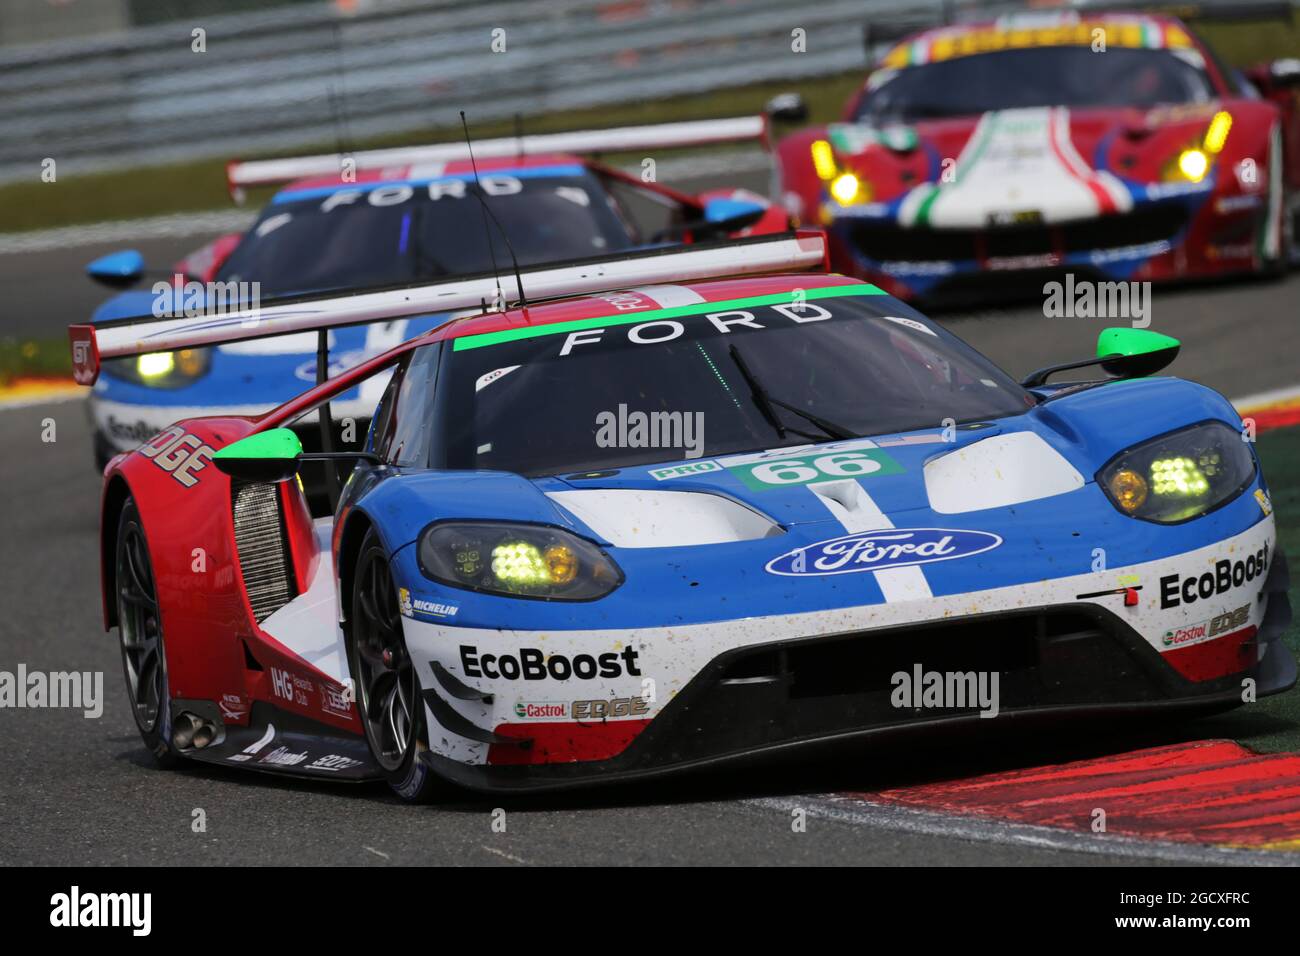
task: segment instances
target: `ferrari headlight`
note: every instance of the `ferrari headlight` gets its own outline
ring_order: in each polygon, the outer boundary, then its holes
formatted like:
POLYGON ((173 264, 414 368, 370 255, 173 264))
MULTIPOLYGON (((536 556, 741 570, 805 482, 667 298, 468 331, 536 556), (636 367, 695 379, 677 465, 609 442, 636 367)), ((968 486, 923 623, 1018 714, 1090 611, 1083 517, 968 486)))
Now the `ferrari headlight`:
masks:
POLYGON ((821 180, 829 180, 833 178, 838 170, 831 144, 825 140, 816 140, 809 146, 815 172, 821 180))
POLYGON ((836 177, 830 184, 830 194, 842 205, 849 205, 856 201, 861 191, 861 182, 858 177, 851 173, 846 172, 836 177))
POLYGON ((604 596, 622 583, 622 572, 608 555, 595 544, 562 529, 551 526, 477 521, 434 523, 420 537, 418 555, 422 572, 431 579, 451 586, 512 596, 548 600, 586 601, 604 596))
POLYGON ((1209 158, 1203 150, 1194 148, 1185 150, 1178 156, 1177 167, 1182 176, 1192 182, 1201 182, 1209 171, 1209 158))
POLYGON ((871 192, 869 185, 856 174, 841 169, 836 158, 831 144, 826 140, 816 140, 809 146, 814 169, 817 175, 826 185, 829 193, 834 200, 842 206, 870 200, 871 192))
POLYGON ((1255 477, 1255 462, 1239 432, 1222 422, 1206 422, 1144 443, 1122 453, 1105 466, 1098 476, 1099 483, 1119 510, 1131 516, 1160 523, 1173 524, 1199 516, 1237 497, 1255 477))
POLYGON ((1209 173, 1214 158, 1222 151, 1232 126, 1232 115, 1225 110, 1215 113, 1200 140, 1182 150, 1166 168, 1163 177, 1165 181, 1176 181, 1183 180, 1195 183, 1201 183, 1209 173))
POLYGON ((1232 125, 1232 115, 1224 110, 1216 113, 1206 131, 1203 141, 1204 149, 1212 155, 1220 152, 1225 144, 1232 125))
POLYGON ((190 384, 208 372, 211 358, 210 351, 207 347, 169 352, 148 353, 133 357, 110 360, 103 363, 103 370, 112 377, 157 388, 178 388, 190 384))

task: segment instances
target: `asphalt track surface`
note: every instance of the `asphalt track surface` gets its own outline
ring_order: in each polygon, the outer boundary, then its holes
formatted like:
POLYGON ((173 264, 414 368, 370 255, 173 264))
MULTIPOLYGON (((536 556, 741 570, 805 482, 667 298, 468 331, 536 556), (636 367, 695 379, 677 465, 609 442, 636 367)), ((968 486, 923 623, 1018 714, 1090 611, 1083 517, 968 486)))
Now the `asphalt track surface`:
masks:
MULTIPOLYGON (((85 409, 75 401, 0 410, 0 597, 0 670, 102 671, 104 710, 99 720, 68 710, 0 709, 0 864, 262 864, 369 865, 409 864, 988 864, 1091 865, 1216 859, 1084 836, 1069 840, 834 802, 822 794, 874 789, 1100 754, 1196 736, 1196 728, 1145 728, 1140 739, 1096 727, 1062 733, 1003 733, 874 747, 779 767, 686 776, 673 780, 539 799, 494 800, 454 795, 434 806, 408 807, 393 799, 382 785, 349 786, 303 783, 219 768, 158 772, 140 743, 126 702, 115 635, 101 631, 96 543, 99 478, 92 470, 85 409), (793 812, 807 810, 806 830, 793 832, 793 812), (505 832, 494 831, 492 811, 504 808, 505 832), (57 440, 42 441, 42 429, 52 418, 57 440), (193 832, 195 811, 203 810, 206 832, 193 832)), ((1156 292, 1152 327, 1183 338, 1184 348, 1172 371, 1236 396, 1300 383, 1295 324, 1300 318, 1300 275, 1278 282, 1242 282, 1156 292)), ((78 273, 84 262, 108 249, 80 247, 32 255, 0 255, 0 334, 57 334, 101 297, 78 273)), ((939 316, 947 325, 1017 375, 1050 362, 1088 355, 1102 320, 1044 318, 1039 302, 939 316)), ((201 240, 140 243, 149 258, 164 267, 201 240)))

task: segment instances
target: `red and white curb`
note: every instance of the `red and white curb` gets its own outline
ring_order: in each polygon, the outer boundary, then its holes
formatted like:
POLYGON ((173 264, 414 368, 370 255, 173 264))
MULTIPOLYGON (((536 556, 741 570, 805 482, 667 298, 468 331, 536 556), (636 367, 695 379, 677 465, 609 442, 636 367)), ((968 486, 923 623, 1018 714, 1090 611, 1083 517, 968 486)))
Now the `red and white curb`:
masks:
POLYGON ((941 782, 863 792, 752 800, 747 803, 790 814, 799 809, 812 817, 875 828, 956 839, 1131 858, 1203 863, 1300 866, 1300 853, 1280 851, 1300 851, 1300 754, 1257 754, 1230 740, 1204 740, 1143 749, 1133 752, 941 782), (1093 829, 1099 819, 1105 822, 1101 833, 1093 829))
POLYGON ((1292 387, 1254 394, 1237 399, 1232 402, 1243 418, 1252 418, 1255 422, 1257 432, 1292 425, 1300 424, 1300 387, 1292 387))

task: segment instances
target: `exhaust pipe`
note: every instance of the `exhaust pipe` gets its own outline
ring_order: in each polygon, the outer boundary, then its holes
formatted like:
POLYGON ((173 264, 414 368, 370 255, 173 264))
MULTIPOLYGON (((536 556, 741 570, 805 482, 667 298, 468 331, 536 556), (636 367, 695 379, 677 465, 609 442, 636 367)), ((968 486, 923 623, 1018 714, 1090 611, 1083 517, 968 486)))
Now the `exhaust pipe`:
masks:
POLYGON ((176 718, 172 740, 173 746, 180 751, 192 746, 196 733, 201 730, 203 723, 198 716, 188 712, 183 712, 176 718))
POLYGON ((176 749, 181 750, 190 748, 199 749, 205 748, 214 742, 218 733, 217 726, 211 721, 191 712, 182 712, 176 719, 173 732, 172 743, 176 749))
POLYGON ((191 745, 196 749, 201 749, 212 743, 216 737, 216 728, 211 722, 203 721, 192 733, 191 745))

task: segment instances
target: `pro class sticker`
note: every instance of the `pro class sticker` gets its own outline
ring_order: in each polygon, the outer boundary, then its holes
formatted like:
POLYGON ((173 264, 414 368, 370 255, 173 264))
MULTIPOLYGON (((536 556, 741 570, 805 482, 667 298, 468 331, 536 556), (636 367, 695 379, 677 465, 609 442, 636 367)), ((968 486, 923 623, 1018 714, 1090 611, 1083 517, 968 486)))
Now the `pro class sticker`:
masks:
POLYGON ((801 547, 772 559, 764 568, 768 573, 785 576, 825 576, 911 566, 973 556, 996 548, 1004 541, 999 535, 982 531, 933 528, 888 529, 850 534, 801 547))
POLYGON ((652 469, 647 473, 657 481, 661 481, 674 478, 686 477, 699 474, 721 471, 721 467, 717 462, 710 460, 704 460, 681 465, 652 469))

